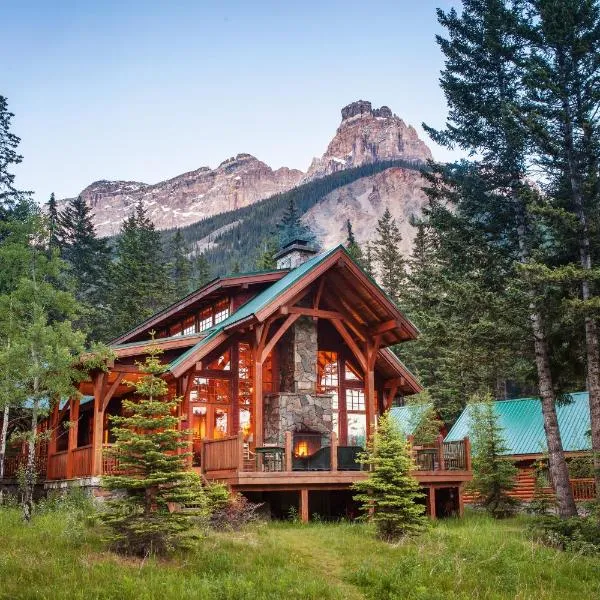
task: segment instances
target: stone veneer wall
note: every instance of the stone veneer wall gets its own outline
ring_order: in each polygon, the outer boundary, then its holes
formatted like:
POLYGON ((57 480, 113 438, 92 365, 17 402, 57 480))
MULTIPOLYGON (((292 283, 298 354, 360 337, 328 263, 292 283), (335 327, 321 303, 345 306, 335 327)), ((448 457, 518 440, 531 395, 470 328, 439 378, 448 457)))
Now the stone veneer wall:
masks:
POLYGON ((291 392, 282 392, 278 394, 272 394, 265 397, 264 416, 264 443, 283 444, 285 432, 309 431, 320 432, 323 436, 322 445, 327 445, 330 441, 333 422, 332 399, 331 394, 318 394, 291 392))

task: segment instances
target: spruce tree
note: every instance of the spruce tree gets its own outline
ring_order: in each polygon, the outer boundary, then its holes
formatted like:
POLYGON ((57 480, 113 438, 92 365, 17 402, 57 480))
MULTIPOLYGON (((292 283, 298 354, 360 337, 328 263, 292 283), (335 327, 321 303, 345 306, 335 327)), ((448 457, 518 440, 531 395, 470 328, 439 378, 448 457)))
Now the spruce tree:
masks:
POLYGON ((70 200, 59 214, 57 223, 52 223, 52 213, 49 212, 50 244, 60 245, 61 257, 71 266, 71 276, 74 280, 76 298, 90 311, 84 320, 79 323, 80 327, 88 326, 91 330, 91 339, 97 339, 102 336, 107 318, 108 288, 110 257, 110 251, 105 240, 97 237, 91 209, 82 197, 80 196, 70 200))
POLYGON ((401 287, 405 279, 405 262, 399 247, 402 238, 396 222, 387 207, 379 221, 376 230, 377 236, 373 243, 375 261, 377 268, 378 278, 384 291, 395 303, 399 302, 401 294, 401 287))
POLYGON ((315 243, 315 237, 310 228, 305 225, 301 222, 301 215, 297 207, 293 195, 290 195, 289 200, 281 221, 277 226, 278 230, 279 247, 282 248, 295 240, 302 240, 311 243, 315 243))
POLYGON ((164 258, 160 234, 156 231, 143 206, 140 202, 131 216, 124 221, 116 246, 116 258, 112 269, 111 296, 110 300, 112 312, 111 331, 113 336, 123 333, 155 313, 169 303, 170 291, 168 283, 168 270, 164 258))
POLYGON ((60 250, 62 239, 62 228, 60 223, 60 219, 57 202, 55 198, 55 194, 51 193, 50 197, 47 204, 49 238, 48 245, 50 250, 60 250))
POLYGON ((361 505, 364 512, 372 515, 371 518, 376 525, 378 536, 384 540, 391 541, 423 531, 427 525, 424 505, 417 503, 423 497, 419 484, 410 472, 414 467, 410 456, 408 444, 389 412, 380 417, 378 429, 369 443, 363 461, 370 469, 367 479, 355 482, 352 487, 357 493, 354 497, 361 505))
POLYGON ((373 279, 375 279, 374 259, 373 254, 374 254, 373 249, 373 245, 371 242, 367 242, 366 247, 364 258, 364 269, 367 274, 373 279))
MULTIPOLYGON (((538 19, 522 2, 504 2, 500 0, 464 0, 462 12, 438 10, 438 18, 447 35, 436 38, 446 58, 441 82, 449 107, 448 125, 442 132, 427 128, 435 141, 452 148, 457 146, 480 158, 468 164, 439 169, 429 177, 436 206, 441 208, 448 201, 464 213, 463 222, 465 235, 476 232, 484 243, 481 248, 495 253, 507 251, 513 254, 515 264, 521 268, 523 287, 529 303, 529 323, 548 445, 550 469, 555 482, 560 515, 566 517, 576 514, 555 409, 555 387, 553 367, 552 328, 556 322, 553 318, 560 302, 553 290, 528 276, 540 261, 554 260, 545 253, 553 246, 547 243, 550 230, 540 217, 549 208, 528 182, 533 175, 529 170, 531 141, 526 129, 523 110, 527 105, 526 66, 532 51, 527 35, 531 17, 538 19), (453 179, 453 173, 462 168, 477 172, 476 179, 486 194, 469 188, 467 196, 476 202, 463 202, 460 195, 466 188, 457 190, 452 183, 444 192, 439 189, 440 179, 453 179)), ((466 252, 460 258, 470 258, 466 252)))
POLYGON ((210 265, 206 258, 204 253, 197 253, 193 261, 193 289, 200 289, 209 282, 212 278, 210 265))
POLYGON ((191 274, 192 268, 190 260, 188 257, 189 251, 180 229, 178 228, 169 243, 169 248, 168 253, 170 257, 170 261, 169 266, 171 285, 173 292, 173 301, 177 300, 188 294, 191 290, 191 274))
POLYGON ((507 448, 491 396, 480 398, 476 397, 470 408, 470 416, 471 420, 470 437, 472 443, 473 469, 473 479, 470 486, 476 495, 478 503, 484 507, 489 514, 495 518, 503 518, 511 515, 515 512, 518 502, 507 493, 515 487, 517 470, 513 463, 505 458, 507 448))
POLYGON ((355 238, 350 220, 348 218, 346 222, 347 235, 346 244, 346 248, 348 252, 355 262, 362 267, 364 266, 364 257, 361 249, 355 238))
POLYGON ((260 253, 256 261, 256 269, 266 271, 276 269, 277 263, 275 256, 279 249, 277 238, 270 237, 263 241, 260 247, 260 253))
POLYGON ((22 162, 22 157, 16 150, 21 140, 11 131, 11 121, 14 115, 8 109, 8 103, 6 97, 0 95, 0 221, 4 220, 11 211, 15 210, 22 201, 27 199, 30 194, 17 190, 14 186, 15 174, 9 171, 10 168, 22 162))
POLYGON ((125 495, 109 501, 103 519, 112 531, 110 540, 114 549, 122 553, 143 556, 167 553, 189 541, 195 518, 208 516, 209 508, 207 497, 202 488, 199 476, 187 469, 188 432, 177 428, 183 417, 174 416, 182 398, 169 399, 167 382, 160 376, 166 371, 160 360, 161 350, 154 343, 147 348, 146 362, 138 364, 142 378, 127 383, 135 389, 135 398, 123 400, 124 416, 113 416, 115 443, 111 451, 118 460, 120 474, 103 477, 103 484, 108 490, 125 490, 125 495), (186 507, 196 509, 182 511, 186 507))

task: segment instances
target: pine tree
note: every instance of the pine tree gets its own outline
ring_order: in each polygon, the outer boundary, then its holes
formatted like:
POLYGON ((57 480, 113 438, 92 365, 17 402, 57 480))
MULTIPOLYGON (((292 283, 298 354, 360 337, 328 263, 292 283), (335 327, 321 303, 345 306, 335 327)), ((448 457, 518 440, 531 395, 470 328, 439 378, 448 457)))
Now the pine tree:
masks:
POLYGON ((260 253, 256 261, 256 269, 267 271, 276 269, 277 263, 275 256, 279 249, 277 238, 270 237, 263 241, 260 247, 260 253))
POLYGON ((31 519, 33 507, 33 494, 36 478, 35 449, 39 441, 38 422, 44 414, 43 404, 52 398, 69 397, 77 392, 77 383, 86 377, 85 370, 77 366, 77 356, 84 351, 84 334, 73 329, 71 322, 81 311, 75 298, 68 292, 58 289, 55 285, 66 265, 55 255, 48 256, 46 249, 46 234, 41 217, 37 216, 24 221, 9 221, 9 232, 0 245, 0 271, 3 276, 0 297, 0 362, 8 368, 0 376, 0 386, 13 385, 12 403, 27 398, 30 405, 30 428, 24 439, 27 444, 27 460, 24 474, 22 507, 25 521, 31 519))
POLYGON ((61 246, 63 234, 58 210, 58 205, 53 192, 51 194, 47 204, 49 238, 48 245, 50 250, 59 250, 61 246))
POLYGON ((372 242, 367 242, 366 246, 366 250, 364 258, 364 269, 367 274, 373 279, 375 278, 374 266, 373 247, 372 242))
POLYGON ((378 224, 376 229, 377 237, 373 243, 375 260, 382 289, 396 304, 400 301, 401 287, 405 279, 405 262, 399 247, 402 238, 396 222, 387 207, 382 217, 378 220, 378 224))
POLYGON ((4 220, 10 212, 16 209, 20 203, 28 199, 29 193, 17 190, 14 186, 14 181, 15 177, 13 173, 9 172, 9 168, 22 162, 22 156, 18 154, 16 150, 21 140, 15 134, 11 133, 10 128, 11 121, 14 114, 9 111, 6 97, 0 95, 0 221, 4 220))
POLYGON ((514 488, 516 481, 517 469, 513 463, 504 457, 507 452, 507 448, 491 396, 486 396, 482 398, 474 398, 470 413, 471 421, 470 438, 472 443, 473 469, 473 478, 471 487, 476 494, 478 501, 493 518, 502 518, 512 515, 516 509, 518 502, 513 498, 508 496, 508 492, 514 488))
POLYGON ((371 513, 379 535, 382 539, 391 541, 423 531, 427 525, 427 520, 424 515, 425 507, 417 501, 423 497, 418 482, 410 473, 414 466, 410 457, 408 444, 388 412, 380 418, 378 429, 369 444, 363 461, 371 470, 367 479, 354 483, 352 487, 357 493, 354 497, 361 505, 364 512, 371 513))
MULTIPOLYGON (((482 194, 471 188, 456 189, 452 184, 435 199, 438 206, 450 200, 456 212, 464 212, 464 231, 467 237, 473 232, 482 237, 481 251, 501 252, 511 250, 524 275, 522 284, 529 301, 529 322, 549 452, 550 468, 555 482, 559 511, 564 518, 576 514, 556 416, 551 343, 554 312, 560 302, 553 290, 526 275, 537 262, 554 258, 547 255, 548 244, 542 245, 541 239, 548 238, 548 223, 541 223, 540 216, 547 208, 528 183, 531 141, 524 126, 529 117, 522 115, 527 93, 525 66, 531 53, 531 44, 527 37, 530 12, 524 2, 503 2, 499 0, 464 0, 462 12, 438 10, 438 19, 449 37, 437 37, 446 59, 440 82, 449 105, 448 127, 442 131, 426 128, 435 141, 449 147, 461 147, 481 159, 465 168, 477 171, 476 181, 487 193, 482 194), (467 190, 472 202, 462 202, 461 193, 467 190)), ((439 170, 429 178, 434 189, 439 183, 436 177, 453 179, 453 172, 466 166, 455 166, 439 170)), ((461 258, 470 257, 468 253, 461 252, 461 258)))
POLYGON ((295 240, 302 240, 311 243, 315 243, 315 237, 310 228, 305 225, 301 222, 301 215, 298 210, 293 196, 290 196, 288 204, 281 221, 277 226, 278 230, 279 246, 281 249, 295 240))
POLYGON ((189 251, 186 244, 180 229, 178 227, 175 233, 171 239, 169 245, 169 255, 171 260, 169 265, 171 285, 173 292, 173 301, 177 300, 188 294, 191 290, 191 274, 192 268, 190 260, 188 257, 189 251))
POLYGON ((168 281, 168 271, 164 259, 160 234, 156 231, 141 202, 136 207, 135 212, 123 223, 121 233, 116 244, 116 258, 112 269, 111 296, 110 300, 112 313, 111 332, 113 336, 125 332, 138 323, 149 317, 166 305, 171 297, 169 286, 164 284, 168 281))
POLYGON ((364 257, 361 249, 355 238, 350 220, 347 218, 346 225, 347 232, 346 247, 347 251, 354 261, 362 267, 364 266, 364 257))
POLYGON ((201 288, 212 279, 210 265, 207 260, 204 253, 197 253, 193 262, 193 285, 194 289, 199 289, 201 288))
POLYGON ((166 371, 160 360, 161 351, 155 343, 148 346, 146 361, 138 365, 143 377, 128 384, 135 389, 136 399, 123 401, 124 416, 111 416, 116 442, 112 451, 117 457, 122 474, 103 477, 103 485, 109 490, 124 490, 126 495, 108 502, 108 509, 103 518, 112 531, 111 542, 114 549, 122 553, 143 556, 166 553, 185 544, 189 539, 194 517, 207 517, 209 512, 208 499, 201 486, 199 476, 187 469, 188 453, 182 452, 188 448, 188 431, 177 429, 182 418, 174 415, 182 398, 168 398, 168 387, 161 375, 166 371), (179 510, 189 505, 198 509, 191 513, 179 510))

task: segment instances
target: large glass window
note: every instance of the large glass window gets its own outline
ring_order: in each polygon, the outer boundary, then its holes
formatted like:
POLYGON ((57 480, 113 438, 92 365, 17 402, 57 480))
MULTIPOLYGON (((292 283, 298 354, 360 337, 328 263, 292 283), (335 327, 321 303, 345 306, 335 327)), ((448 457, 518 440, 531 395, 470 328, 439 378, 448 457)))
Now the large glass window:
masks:
POLYGON ((332 398, 332 429, 339 435, 339 377, 338 354, 335 352, 323 351, 319 351, 317 362, 317 392, 323 394, 331 394, 332 398))

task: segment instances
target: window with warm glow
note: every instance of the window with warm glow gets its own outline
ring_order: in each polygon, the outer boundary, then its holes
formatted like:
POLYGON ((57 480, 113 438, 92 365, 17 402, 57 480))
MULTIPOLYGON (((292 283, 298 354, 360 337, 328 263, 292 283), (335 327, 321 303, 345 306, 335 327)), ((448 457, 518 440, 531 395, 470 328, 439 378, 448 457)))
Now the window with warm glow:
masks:
POLYGON ((323 351, 319 351, 317 358, 317 392, 323 394, 332 394, 332 410, 333 414, 332 424, 332 428, 339 436, 339 401, 338 397, 339 391, 339 377, 338 356, 337 352, 323 351))
POLYGON ((210 307, 200 312, 198 326, 198 331, 200 332, 204 331, 208 329, 213 326, 213 321, 212 308, 210 307))
POLYGON ((182 334, 185 335, 189 335, 195 333, 195 316, 190 316, 184 320, 182 334))
POLYGON ((214 323, 217 324, 225 320, 229 315, 229 300, 227 299, 222 301, 215 305, 214 310, 214 323))

